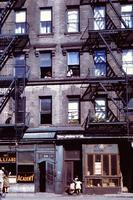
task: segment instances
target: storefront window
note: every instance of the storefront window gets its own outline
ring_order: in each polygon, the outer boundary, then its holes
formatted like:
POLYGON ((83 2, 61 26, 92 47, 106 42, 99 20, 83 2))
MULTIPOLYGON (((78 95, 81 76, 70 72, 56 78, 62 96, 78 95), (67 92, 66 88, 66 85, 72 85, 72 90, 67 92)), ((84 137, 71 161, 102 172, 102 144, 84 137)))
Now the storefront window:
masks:
POLYGON ((18 165, 18 169, 17 182, 20 183, 30 183, 34 182, 34 165, 18 165))
POLYGON ((87 168, 85 181, 86 185, 86 187, 116 187, 120 186, 120 179, 118 169, 118 160, 119 162, 118 155, 116 154, 91 154, 87 155, 87 164, 88 164, 87 168), (116 177, 117 176, 119 177, 116 177))

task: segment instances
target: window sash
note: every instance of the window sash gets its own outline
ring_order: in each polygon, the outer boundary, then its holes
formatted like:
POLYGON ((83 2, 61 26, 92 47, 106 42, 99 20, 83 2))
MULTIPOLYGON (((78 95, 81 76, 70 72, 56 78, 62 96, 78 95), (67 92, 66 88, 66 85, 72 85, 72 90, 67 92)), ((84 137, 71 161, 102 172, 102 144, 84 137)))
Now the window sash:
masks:
POLYGON ((45 10, 40 10, 40 33, 44 34, 48 33, 47 34, 52 32, 52 10, 50 9, 43 9, 45 10))
MULTIPOLYGON (((124 5, 122 6, 121 7, 121 14, 122 18, 125 22, 128 28, 132 28, 133 26, 133 5, 124 5)), ((124 28, 125 28, 123 24, 121 22, 121 27, 124 28)))
POLYGON ((95 117, 99 119, 105 119, 106 117, 106 100, 104 99, 96 99, 95 102, 95 117))
POLYGON ((70 32, 79 32, 79 10, 68 10, 67 13, 67 31, 70 32))
POLYGON ((133 74, 133 50, 131 49, 127 50, 123 50, 122 57, 122 66, 125 72, 130 75, 131 74, 133 74))
POLYGON ((105 29, 105 7, 101 6, 99 7, 95 7, 94 10, 94 30, 100 30, 105 29))
POLYGON ((70 65, 79 65, 79 52, 68 52, 67 55, 67 64, 70 65))
POLYGON ((104 51, 96 51, 95 54, 94 58, 95 68, 95 76, 106 76, 106 52, 104 51))
POLYGON ((19 11, 15 13, 15 22, 18 23, 22 23, 26 22, 26 11, 19 11))
POLYGON ((78 122, 79 124, 79 101, 74 100, 76 101, 72 100, 74 101, 69 100, 68 105, 68 119, 69 123, 74 122, 78 122))
POLYGON ((51 53, 40 53, 40 67, 52 67, 52 60, 51 53))

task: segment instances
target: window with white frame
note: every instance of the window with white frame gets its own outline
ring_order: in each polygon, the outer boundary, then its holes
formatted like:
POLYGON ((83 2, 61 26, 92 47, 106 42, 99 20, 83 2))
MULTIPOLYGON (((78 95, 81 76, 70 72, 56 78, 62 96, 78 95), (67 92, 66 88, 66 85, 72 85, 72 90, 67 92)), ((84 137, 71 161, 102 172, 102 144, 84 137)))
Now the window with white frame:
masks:
POLYGON ((94 59, 95 71, 95 76, 106 76, 106 51, 104 50, 96 50, 94 55, 94 59))
POLYGON ((80 56, 79 51, 69 51, 71 52, 67 52, 67 65, 68 67, 67 72, 67 76, 69 77, 76 76, 80 76, 80 56))
POLYGON ((105 119, 106 117, 106 99, 104 98, 98 98, 96 99, 95 100, 95 117, 97 121, 101 121, 105 119))
POLYGON ((20 10, 22 11, 16 11, 15 14, 15 34, 25 34, 27 30, 26 27, 27 26, 26 23, 26 11, 24 10, 20 10))
POLYGON ((98 6, 94 8, 94 30, 100 30, 105 29, 105 7, 103 6, 98 6))
POLYGON ((40 9, 40 33, 43 34, 47 34, 52 33, 52 9, 51 8, 48 8, 44 9, 40 9))
POLYGON ((41 78, 45 78, 52 77, 52 57, 51 52, 40 52, 40 76, 41 78))
POLYGON ((68 98, 68 123, 71 124, 79 124, 80 120, 79 113, 79 98, 77 98, 71 97, 73 98, 68 98))
POLYGON ((79 9, 68 9, 67 12, 67 32, 79 32, 79 9))
POLYGON ((51 96, 48 96, 44 97, 40 97, 40 124, 52 124, 52 98, 51 96))
POLYGON ((26 73, 25 75, 26 71, 26 61, 25 54, 17 54, 15 57, 15 77, 25 77, 26 73))
MULTIPOLYGON (((121 13, 122 19, 123 19, 125 23, 128 28, 132 28, 133 26, 133 5, 131 4, 127 5, 122 5, 121 8, 121 13)), ((124 28, 125 28, 123 24, 124 23, 121 23, 121 27, 124 28)))
POLYGON ((122 66, 125 72, 130 75, 131 74, 133 74, 133 49, 129 49, 127 50, 123 50, 122 55, 122 66))

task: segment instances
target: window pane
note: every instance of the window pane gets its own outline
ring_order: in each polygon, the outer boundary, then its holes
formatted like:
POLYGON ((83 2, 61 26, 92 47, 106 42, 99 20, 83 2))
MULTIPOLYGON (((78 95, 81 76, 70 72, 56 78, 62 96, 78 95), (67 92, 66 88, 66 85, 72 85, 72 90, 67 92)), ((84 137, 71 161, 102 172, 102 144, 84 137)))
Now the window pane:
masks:
POLYGON ((26 22, 26 11, 18 11, 20 12, 16 12, 16 21, 15 19, 16 23, 26 22))
POLYGON ((122 57, 122 64, 124 71, 128 74, 133 74, 133 50, 129 49, 131 50, 123 50, 122 57))
POLYGON ((105 119, 106 115, 106 102, 103 98, 103 101, 102 99, 99 99, 95 100, 95 110, 96 114, 95 112, 96 118, 101 119, 105 119))
POLYGON ((40 21, 51 21, 51 9, 48 10, 48 9, 44 10, 41 10, 40 13, 40 21))
POLYGON ((52 65, 51 60, 51 53, 40 53, 40 66, 43 67, 50 67, 52 65))
MULTIPOLYGON (((122 18, 125 22, 128 28, 132 28, 133 26, 133 6, 131 5, 125 5, 121 6, 121 12, 122 18)), ((125 28, 123 24, 121 22, 121 27, 124 28, 125 28)))
POLYGON ((25 69, 26 67, 25 55, 19 55, 15 57, 15 76, 23 77, 25 75, 26 71, 25 69))
POLYGON ((77 10, 69 10, 67 13, 68 17, 67 15, 67 20, 68 26, 67 29, 68 27, 68 32, 78 32, 79 30, 79 11, 77 10))
POLYGON ((94 10, 94 30, 98 30, 105 29, 105 7, 95 7, 94 10))
POLYGON ((67 56, 68 54, 67 59, 68 65, 79 65, 79 52, 68 52, 67 56))
POLYGON ((105 76, 106 74, 106 52, 104 51, 95 51, 94 61, 95 65, 95 76, 105 76))
POLYGON ((117 175, 117 156, 115 155, 111 155, 111 175, 117 175))
POLYGON ((68 103, 68 122, 71 123, 79 123, 79 101, 73 101, 69 100, 71 101, 68 103))
POLYGON ((90 176, 88 175, 93 175, 93 155, 88 155, 88 168, 87 175, 90 176))
POLYGON ((103 155, 103 175, 109 175, 109 155, 103 155))
POLYGON ((41 99, 41 112, 48 112, 46 113, 51 112, 51 98, 46 99, 48 98, 44 99, 41 99))

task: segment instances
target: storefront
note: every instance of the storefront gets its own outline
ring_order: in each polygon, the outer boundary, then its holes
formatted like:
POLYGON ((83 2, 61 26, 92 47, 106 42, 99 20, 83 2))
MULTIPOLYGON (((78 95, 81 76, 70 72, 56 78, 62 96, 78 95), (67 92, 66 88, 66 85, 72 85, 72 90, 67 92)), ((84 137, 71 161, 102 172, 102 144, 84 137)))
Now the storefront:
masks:
POLYGON ((122 187, 122 180, 120 168, 120 161, 119 156, 118 145, 116 144, 97 144, 93 145, 83 145, 83 166, 84 164, 83 173, 83 183, 84 181, 83 192, 86 193, 91 194, 95 193, 99 194, 106 193, 116 193, 121 191, 122 187))

